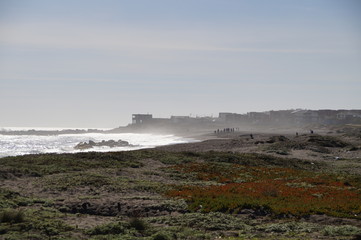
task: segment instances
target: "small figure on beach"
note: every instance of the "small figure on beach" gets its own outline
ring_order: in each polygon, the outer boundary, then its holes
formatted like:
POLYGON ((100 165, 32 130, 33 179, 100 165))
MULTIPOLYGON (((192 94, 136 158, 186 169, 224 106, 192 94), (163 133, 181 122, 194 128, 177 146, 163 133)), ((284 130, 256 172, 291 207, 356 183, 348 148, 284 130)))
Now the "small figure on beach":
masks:
POLYGON ((253 134, 250 134, 251 139, 254 139, 253 134))
POLYGON ((297 131, 296 133, 296 137, 300 136, 299 135, 297 131))
POLYGON ((310 134, 313 134, 314 132, 311 128, 310 130, 310 134))

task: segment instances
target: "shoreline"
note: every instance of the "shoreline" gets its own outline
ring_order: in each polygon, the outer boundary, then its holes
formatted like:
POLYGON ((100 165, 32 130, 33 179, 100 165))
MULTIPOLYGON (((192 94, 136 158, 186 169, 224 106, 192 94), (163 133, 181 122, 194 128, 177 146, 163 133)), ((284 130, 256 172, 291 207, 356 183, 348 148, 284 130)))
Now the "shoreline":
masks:
POLYGON ((283 239, 351 239, 361 233, 361 210, 359 204, 361 197, 361 136, 357 131, 332 134, 290 134, 252 133, 252 138, 248 132, 217 135, 207 133, 192 135, 202 141, 191 143, 182 143, 126 152, 85 152, 70 154, 42 154, 0 158, 2 167, 0 171, 0 216, 6 214, 13 216, 22 215, 11 223, 0 222, 3 236, 26 240, 30 234, 41 240, 49 239, 49 231, 43 226, 50 226, 55 237, 65 239, 118 239, 123 237, 127 239, 155 239, 156 235, 173 236, 164 239, 194 239, 195 234, 202 239, 213 240, 215 236, 221 236, 223 240, 245 239, 283 239), (133 228, 134 219, 141 223, 142 229, 133 228), (283 205, 290 206, 284 210, 283 205), (333 203, 341 203, 342 207, 333 203))
POLYGON ((163 145, 167 145, 177 143, 181 143, 199 141, 197 138, 189 138, 178 136, 171 134, 164 135, 144 133, 86 133, 82 134, 56 135, 0 135, 0 157, 25 155, 30 154, 42 154, 55 153, 59 154, 64 153, 93 152, 103 152, 128 151, 148 148, 152 148, 163 145), (104 143, 103 146, 96 146, 86 149, 75 149, 79 144, 85 142, 93 142, 104 143), (106 143, 115 142, 119 142, 119 140, 128 142, 129 146, 119 146, 111 145, 107 146, 106 143))

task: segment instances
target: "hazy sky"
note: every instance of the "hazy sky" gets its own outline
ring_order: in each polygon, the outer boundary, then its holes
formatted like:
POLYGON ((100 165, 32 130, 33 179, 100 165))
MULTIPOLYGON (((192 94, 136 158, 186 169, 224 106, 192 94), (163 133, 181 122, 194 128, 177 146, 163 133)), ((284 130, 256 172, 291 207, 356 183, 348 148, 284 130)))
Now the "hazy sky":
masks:
POLYGON ((216 115, 220 112, 246 112, 297 108, 318 109, 361 109, 361 1, 357 0, 138 0, 53 0, 0 0, 0 126, 89 127, 116 127, 131 122, 131 113, 151 113, 157 117, 168 117, 172 115, 216 115))

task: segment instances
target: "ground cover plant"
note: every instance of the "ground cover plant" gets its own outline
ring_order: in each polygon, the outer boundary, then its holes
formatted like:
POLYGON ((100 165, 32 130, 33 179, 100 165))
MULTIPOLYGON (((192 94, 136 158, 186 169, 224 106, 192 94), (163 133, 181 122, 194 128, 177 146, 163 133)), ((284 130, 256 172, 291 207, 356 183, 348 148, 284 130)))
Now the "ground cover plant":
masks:
POLYGON ((361 192, 360 184, 352 179, 332 174, 320 173, 316 173, 308 171, 288 168, 274 167, 254 167, 235 164, 224 164, 203 162, 203 163, 182 164, 171 167, 186 174, 193 174, 197 180, 214 181, 222 185, 196 186, 189 185, 176 187, 167 193, 167 196, 183 198, 189 202, 189 208, 193 211, 211 212, 216 211, 232 213, 237 213, 243 209, 248 208, 259 210, 279 215, 284 214, 289 214, 297 216, 303 216, 313 214, 326 214, 331 216, 357 218, 361 220, 361 192))
MULTIPOLYGON (((0 180, 0 239, 142 239, 146 240, 179 239, 238 239, 351 239, 355 236, 361 234, 361 224, 357 223, 360 213, 360 178, 335 173, 327 163, 291 158, 287 159, 266 154, 207 151, 200 152, 188 151, 175 152, 156 149, 147 149, 129 152, 61 154, 46 154, 1 158, 0 180), (323 223, 299 219, 309 214, 325 214, 337 217, 337 224, 341 221, 342 225, 323 223)), ((359 166, 357 159, 341 162, 359 166)))
POLYGON ((141 164, 136 160, 140 158, 135 154, 126 152, 114 153, 109 153, 87 152, 89 153, 65 154, 47 154, 29 155, 22 157, 7 157, 1 159, 2 166, 2 170, 0 173, 0 179, 5 179, 9 178, 9 174, 18 177, 26 176, 39 177, 52 174, 69 172, 74 171, 82 171, 90 169, 105 168, 140 167, 141 164))

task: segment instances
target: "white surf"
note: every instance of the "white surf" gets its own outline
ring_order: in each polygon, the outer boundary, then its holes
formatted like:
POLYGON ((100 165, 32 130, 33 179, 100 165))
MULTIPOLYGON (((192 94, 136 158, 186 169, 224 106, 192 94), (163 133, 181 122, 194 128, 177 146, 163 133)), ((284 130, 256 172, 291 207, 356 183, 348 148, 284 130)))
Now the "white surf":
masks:
MULTIPOLYGON (((109 134, 101 133, 86 133, 82 134, 75 134, 53 135, 46 136, 32 135, 0 135, 0 157, 30 154, 49 153, 71 153, 89 151, 107 152, 110 151, 124 151, 141 149, 146 148, 152 148, 158 146, 190 142, 194 142, 197 140, 170 135, 145 134, 125 133, 109 134), (89 142, 89 140, 96 142, 111 140, 119 141, 120 140, 127 141, 132 146, 116 147, 108 147, 104 146, 100 147, 95 147, 84 150, 78 150, 73 148, 80 142, 89 142)), ((11 131, 16 129, 7 129, 11 131)))

